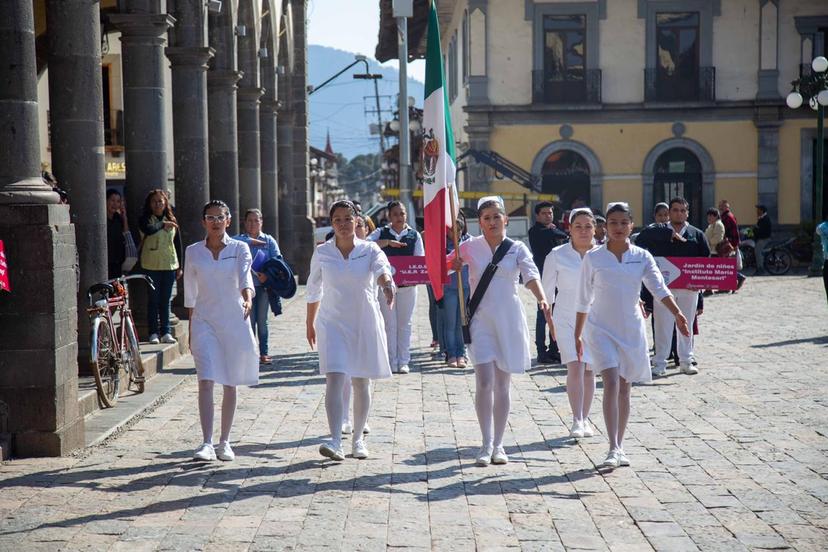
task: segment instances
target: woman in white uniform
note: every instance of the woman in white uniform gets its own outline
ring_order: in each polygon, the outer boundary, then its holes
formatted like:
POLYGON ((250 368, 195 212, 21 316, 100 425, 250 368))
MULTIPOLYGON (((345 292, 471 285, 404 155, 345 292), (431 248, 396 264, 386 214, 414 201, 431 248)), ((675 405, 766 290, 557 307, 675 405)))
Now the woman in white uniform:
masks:
MULTIPOLYGON (((404 374, 409 372, 412 321, 417 295, 417 286, 403 286, 398 289, 393 310, 380 301, 385 327, 390 363, 393 371, 404 374)), ((424 256, 425 252, 422 239, 419 233, 408 225, 405 206, 400 201, 392 201, 387 205, 389 224, 376 229, 369 235, 368 239, 376 242, 387 256, 424 256)))
POLYGON ((603 413, 609 441, 609 452, 601 466, 613 468, 630 464, 623 450, 623 439, 629 417, 631 384, 635 382, 649 382, 651 378, 645 325, 639 298, 642 282, 655 298, 662 302, 675 317, 677 328, 685 335, 689 334, 688 324, 667 287, 652 255, 645 250, 630 244, 629 237, 633 227, 631 210, 626 203, 611 203, 607 210, 607 243, 587 253, 583 258, 576 299, 575 343, 579 360, 584 361, 584 350, 589 352, 594 370, 601 373, 603 384, 603 413))
POLYGON ((595 231, 595 218, 590 208, 578 208, 571 211, 569 219, 571 241, 553 249, 545 259, 542 279, 544 290, 552 305, 552 323, 550 331, 557 341, 562 362, 567 366, 567 376, 566 389, 573 416, 570 434, 573 438, 591 437, 595 433, 588 420, 595 388, 595 381, 588 349, 584 354, 583 359, 579 360, 575 345, 574 334, 576 313, 575 308, 577 286, 581 270, 582 259, 587 252, 597 248, 594 241, 595 231))
POLYGON ((189 309, 190 348, 194 359, 199 383, 198 396, 203 443, 195 452, 194 459, 206 461, 218 459, 229 461, 235 459, 229 439, 237 402, 236 387, 240 385, 252 386, 258 383, 259 358, 252 329, 247 319, 251 311, 254 289, 251 271, 252 257, 247 244, 229 237, 225 232, 230 223, 229 207, 222 201, 214 200, 204 206, 202 224, 207 233, 206 239, 191 245, 186 249, 184 273, 185 295, 185 307, 189 309), (221 433, 218 447, 213 447, 212 440, 214 416, 213 391, 215 382, 223 386, 221 433))
MULTIPOLYGON (((522 374, 531 366, 529 333, 524 309, 517 290, 518 276, 522 275, 526 286, 533 294, 548 320, 549 310, 537 268, 526 245, 516 240, 501 261, 471 321, 470 330, 472 341, 469 347, 470 358, 474 365, 476 384, 475 407, 483 441, 475 462, 479 465, 506 464, 508 459, 502 444, 510 407, 510 374, 522 374)), ((474 237, 460 244, 460 255, 453 258, 453 269, 460 272, 463 264, 468 264, 470 288, 473 295, 487 266, 492 260, 495 252, 506 236, 505 231, 507 220, 502 199, 488 196, 479 201, 478 214, 482 236, 474 237)))
POLYGON ((375 242, 356 239, 355 234, 356 207, 349 201, 338 201, 331 206, 330 217, 335 234, 334 238, 318 246, 313 254, 306 290, 307 312, 306 328, 308 341, 312 349, 318 344, 320 373, 326 375, 326 394, 325 403, 331 439, 319 447, 320 454, 337 461, 345 460, 341 442, 342 435, 344 387, 350 383, 353 387, 354 403, 353 421, 354 439, 352 445, 353 458, 365 459, 369 454, 362 434, 369 413, 371 401, 370 380, 391 377, 385 334, 374 282, 381 288, 384 299, 389 306, 393 305, 395 291, 387 258, 375 242))

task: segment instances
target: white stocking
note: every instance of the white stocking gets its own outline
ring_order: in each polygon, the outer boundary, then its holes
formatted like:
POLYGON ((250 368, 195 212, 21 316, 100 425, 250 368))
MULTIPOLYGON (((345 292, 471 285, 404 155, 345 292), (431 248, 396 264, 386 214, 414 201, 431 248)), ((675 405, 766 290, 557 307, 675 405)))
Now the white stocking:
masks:
POLYGON ((623 421, 625 427, 629 412, 629 384, 620 377, 618 368, 609 368, 602 371, 603 389, 603 411, 609 444, 610 450, 614 450, 620 448, 624 430, 621 426, 623 421), (621 388, 627 386, 626 414, 622 415, 622 411, 621 388))
POLYGON ((367 421, 371 404, 371 380, 367 378, 362 378, 354 377, 350 379, 353 386, 354 402, 353 406, 354 410, 353 420, 354 424, 354 441, 362 440, 362 433, 367 421))
POLYGON ((326 395, 325 400, 326 412, 333 445, 338 449, 341 444, 341 434, 343 418, 343 388, 348 382, 348 378, 346 374, 340 373, 328 373, 326 376, 326 395))
POLYGON ((228 442, 230 433, 234 418, 237 402, 237 392, 235 386, 224 385, 223 388, 221 430, 220 442, 228 442))
POLYGON ((350 413, 351 391, 351 381, 349 376, 346 376, 347 380, 343 388, 343 424, 350 422, 350 413))
POLYGON ((204 443, 212 443, 212 437, 214 417, 213 390, 214 384, 213 380, 199 380, 198 385, 198 401, 199 413, 204 443))
POLYGON ((475 407, 482 435, 482 443, 484 447, 495 446, 501 446, 510 408, 510 374, 499 370, 494 362, 475 365, 476 384, 475 407))
POLYGON ((595 383, 593 372, 585 369, 584 363, 574 361, 567 364, 567 379, 566 388, 569 401, 573 416, 573 421, 582 421, 588 418, 594 393, 595 383))

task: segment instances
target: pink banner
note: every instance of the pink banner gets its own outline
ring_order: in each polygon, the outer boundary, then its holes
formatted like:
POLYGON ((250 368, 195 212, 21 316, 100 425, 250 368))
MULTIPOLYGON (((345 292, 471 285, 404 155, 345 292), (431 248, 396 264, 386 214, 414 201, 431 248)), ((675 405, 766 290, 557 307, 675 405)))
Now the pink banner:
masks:
POLYGON ((10 291, 10 284, 8 272, 8 268, 5 253, 4 246, 4 242, 0 239, 0 290, 10 291))
POLYGON ((679 257, 655 257, 656 261, 669 288, 674 289, 703 290, 735 290, 737 286, 736 257, 727 258, 679 257))
POLYGON ((409 286, 429 283, 429 277, 424 256, 392 256, 388 258, 392 268, 392 272, 394 281, 397 286, 409 286))

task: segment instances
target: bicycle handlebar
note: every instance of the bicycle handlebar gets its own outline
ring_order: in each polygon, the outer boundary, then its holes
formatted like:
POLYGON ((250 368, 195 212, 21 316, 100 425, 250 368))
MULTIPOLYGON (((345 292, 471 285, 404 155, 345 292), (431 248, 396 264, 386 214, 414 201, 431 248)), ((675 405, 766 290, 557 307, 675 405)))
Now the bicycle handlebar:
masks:
POLYGON ((88 302, 91 307, 92 303, 92 294, 105 292, 107 296, 113 295, 115 290, 112 284, 116 282, 127 282, 128 280, 143 279, 149 286, 152 290, 156 290, 152 278, 144 274, 133 274, 126 276, 122 276, 118 278, 111 279, 101 283, 97 283, 93 285, 88 289, 87 294, 88 302))
POLYGON ((146 281, 150 288, 154 290, 155 288, 152 278, 147 275, 143 274, 131 274, 133 275, 124 276, 120 278, 113 280, 109 282, 119 280, 126 281, 134 279, 142 279, 146 281))

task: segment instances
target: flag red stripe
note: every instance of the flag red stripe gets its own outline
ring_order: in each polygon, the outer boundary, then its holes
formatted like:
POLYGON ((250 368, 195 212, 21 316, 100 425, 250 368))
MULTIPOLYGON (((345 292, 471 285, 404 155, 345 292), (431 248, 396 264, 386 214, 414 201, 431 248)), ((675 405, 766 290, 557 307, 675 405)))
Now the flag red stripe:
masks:
POLYGON ((443 284, 449 282, 446 270, 446 231, 447 223, 446 218, 447 214, 444 207, 446 202, 446 188, 441 187, 437 192, 435 197, 425 206, 425 248, 426 264, 434 295, 437 300, 443 298, 443 284))

